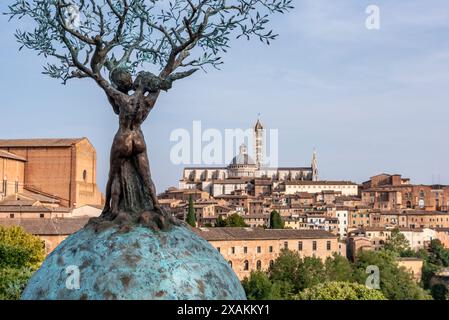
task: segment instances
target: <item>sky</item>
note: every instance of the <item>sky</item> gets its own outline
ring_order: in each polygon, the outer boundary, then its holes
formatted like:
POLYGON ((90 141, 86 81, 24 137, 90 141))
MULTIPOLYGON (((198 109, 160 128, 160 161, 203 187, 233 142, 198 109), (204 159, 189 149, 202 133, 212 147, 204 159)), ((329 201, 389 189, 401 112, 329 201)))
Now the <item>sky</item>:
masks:
MULTIPOLYGON (((207 73, 198 72, 189 78, 175 83, 173 89, 161 96, 150 116, 142 128, 146 136, 153 178, 159 192, 170 186, 177 186, 184 165, 174 165, 170 159, 170 151, 176 142, 170 141, 170 134, 179 127, 192 132, 193 121, 201 121, 202 129, 250 128, 259 115, 266 128, 279 130, 279 166, 310 166, 313 148, 317 150, 320 179, 362 182, 379 173, 399 173, 417 183, 436 183, 449 184, 449 3, 445 0, 368 0, 295 0, 295 10, 286 15, 274 18, 271 24, 280 37, 268 47, 257 40, 249 42, 242 39, 233 41, 220 70, 209 69, 207 73), (368 30, 365 25, 368 5, 377 5, 380 10, 380 30, 368 30)), ((6 16, 0 16, 1 56, 0 91, 0 138, 41 138, 88 137, 97 151, 97 180, 103 190, 107 178, 110 146, 118 125, 117 119, 101 90, 90 79, 74 80, 65 85, 40 73, 45 59, 28 50, 19 51, 13 33, 21 24, 16 21, 9 22, 6 16)), ((0 11, 4 12, 9 1, 1 1, 0 11)))

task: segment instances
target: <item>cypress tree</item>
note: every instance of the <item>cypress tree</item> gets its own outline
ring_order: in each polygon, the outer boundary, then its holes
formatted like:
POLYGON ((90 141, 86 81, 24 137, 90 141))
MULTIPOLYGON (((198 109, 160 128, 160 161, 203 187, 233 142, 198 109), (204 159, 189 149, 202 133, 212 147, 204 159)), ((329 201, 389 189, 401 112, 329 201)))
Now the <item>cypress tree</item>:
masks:
POLYGON ((194 208, 193 199, 191 195, 189 197, 188 211, 186 219, 186 221, 190 226, 195 227, 196 227, 196 216, 194 208))
POLYGON ((270 229, 283 229, 284 227, 284 223, 279 213, 275 210, 273 210, 270 215, 270 229))

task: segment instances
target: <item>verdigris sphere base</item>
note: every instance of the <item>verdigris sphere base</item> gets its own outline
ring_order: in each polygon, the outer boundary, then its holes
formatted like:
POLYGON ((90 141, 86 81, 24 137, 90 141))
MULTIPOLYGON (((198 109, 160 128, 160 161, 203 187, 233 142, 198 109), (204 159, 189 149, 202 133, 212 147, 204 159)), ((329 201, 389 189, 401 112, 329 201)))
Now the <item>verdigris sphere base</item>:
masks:
POLYGON ((22 295, 23 300, 39 300, 43 299, 56 300, 76 300, 80 299, 97 300, 119 299, 128 300, 171 300, 175 299, 190 300, 194 299, 205 300, 228 299, 242 300, 246 298, 244 291, 234 272, 218 251, 202 238, 185 226, 175 226, 168 231, 156 231, 140 226, 136 226, 126 232, 120 232, 116 226, 96 233, 93 228, 85 227, 67 238, 49 255, 40 268, 32 277, 22 295))

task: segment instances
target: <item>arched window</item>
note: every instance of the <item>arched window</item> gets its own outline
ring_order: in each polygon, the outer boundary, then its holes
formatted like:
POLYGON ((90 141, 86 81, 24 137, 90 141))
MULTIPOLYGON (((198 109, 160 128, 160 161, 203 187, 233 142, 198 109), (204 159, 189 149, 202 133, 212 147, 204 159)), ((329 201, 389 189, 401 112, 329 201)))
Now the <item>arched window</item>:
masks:
POLYGON ((259 259, 256 263, 256 268, 257 270, 261 270, 262 266, 262 264, 260 260, 259 259))
POLYGON ((245 260, 244 263, 244 270, 247 271, 249 270, 249 264, 248 260, 245 260))
POLYGON ((231 260, 228 261, 228 262, 232 269, 233 264, 231 260))

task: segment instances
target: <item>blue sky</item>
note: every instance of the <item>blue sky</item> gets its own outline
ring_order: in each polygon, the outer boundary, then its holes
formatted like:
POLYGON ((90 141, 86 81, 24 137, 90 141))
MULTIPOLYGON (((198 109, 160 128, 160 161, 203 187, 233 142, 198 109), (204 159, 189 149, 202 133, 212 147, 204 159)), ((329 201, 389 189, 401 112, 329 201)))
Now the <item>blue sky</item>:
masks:
MULTIPOLYGON (((179 81, 168 94, 163 94, 143 127, 146 136, 153 176, 159 191, 178 182, 183 167, 171 164, 169 154, 174 143, 169 140, 171 131, 177 128, 191 129, 193 120, 201 120, 203 128, 247 128, 254 123, 259 112, 265 126, 279 130, 279 164, 285 166, 309 166, 313 148, 317 149, 321 179, 341 179, 361 182, 380 172, 400 173, 418 183, 449 183, 449 3, 445 0, 399 0, 391 1, 369 0, 297 0, 295 9, 288 15, 274 19, 272 24, 281 36, 268 47, 258 42, 234 41, 221 71, 211 70, 207 73, 198 73, 187 80, 179 81), (373 4, 380 7, 381 30, 365 29, 366 7, 373 4)), ((44 59, 29 51, 19 52, 12 32, 19 26, 2 15, 0 22, 2 72, 0 76, 1 97, 0 138, 71 137, 87 136, 98 151, 98 181, 102 189, 106 181, 110 143, 117 128, 117 121, 103 93, 91 80, 74 80, 66 86, 41 74, 44 59)), ((9 1, 1 1, 0 10, 4 12, 9 1)))

